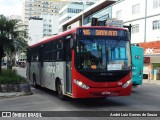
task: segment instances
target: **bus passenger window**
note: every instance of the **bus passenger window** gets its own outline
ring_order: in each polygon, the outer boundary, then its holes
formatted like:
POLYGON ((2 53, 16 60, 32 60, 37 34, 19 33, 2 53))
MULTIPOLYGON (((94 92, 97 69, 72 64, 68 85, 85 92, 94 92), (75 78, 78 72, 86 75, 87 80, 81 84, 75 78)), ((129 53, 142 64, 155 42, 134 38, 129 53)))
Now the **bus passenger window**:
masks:
POLYGON ((57 49, 62 49, 63 48, 63 44, 62 40, 58 40, 60 41, 57 41, 57 49))
POLYGON ((57 60, 61 57, 59 57, 60 55, 59 56, 59 51, 57 51, 57 58, 56 56, 57 60))

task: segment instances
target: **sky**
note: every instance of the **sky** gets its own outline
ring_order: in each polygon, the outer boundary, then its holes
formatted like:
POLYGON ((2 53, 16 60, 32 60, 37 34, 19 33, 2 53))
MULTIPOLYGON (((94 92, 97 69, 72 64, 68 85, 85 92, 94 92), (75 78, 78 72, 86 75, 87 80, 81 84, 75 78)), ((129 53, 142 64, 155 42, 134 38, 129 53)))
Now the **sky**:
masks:
POLYGON ((0 14, 3 14, 4 16, 17 15, 22 15, 22 4, 23 0, 0 0, 0 14))

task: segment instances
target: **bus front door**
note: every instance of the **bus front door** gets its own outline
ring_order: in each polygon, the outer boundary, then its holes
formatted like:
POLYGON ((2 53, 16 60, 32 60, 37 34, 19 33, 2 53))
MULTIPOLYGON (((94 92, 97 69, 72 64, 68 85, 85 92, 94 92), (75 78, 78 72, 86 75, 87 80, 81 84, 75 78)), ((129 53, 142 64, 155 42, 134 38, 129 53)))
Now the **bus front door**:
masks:
POLYGON ((71 60, 72 56, 70 46, 70 40, 66 40, 66 90, 67 94, 71 94, 70 95, 72 94, 72 69, 71 71, 72 67, 72 61, 71 60))

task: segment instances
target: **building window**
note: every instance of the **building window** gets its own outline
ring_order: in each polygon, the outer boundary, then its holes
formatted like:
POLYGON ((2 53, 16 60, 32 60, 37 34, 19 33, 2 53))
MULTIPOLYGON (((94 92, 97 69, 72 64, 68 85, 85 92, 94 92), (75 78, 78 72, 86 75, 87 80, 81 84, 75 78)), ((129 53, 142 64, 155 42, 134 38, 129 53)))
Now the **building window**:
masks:
POLYGON ((160 20, 155 20, 157 21, 153 21, 152 26, 153 26, 153 30, 160 29, 160 20))
POLYGON ((135 4, 137 5, 133 5, 132 8, 132 14, 136 14, 140 13, 140 4, 135 4))
POLYGON ((138 25, 133 25, 132 28, 132 33, 138 33, 139 31, 139 25, 137 24, 138 25))
POLYGON ((122 10, 120 10, 116 12, 116 19, 119 19, 119 21, 122 17, 122 10))
POLYGON ((160 7, 160 0, 153 0, 153 8, 157 8, 160 7))

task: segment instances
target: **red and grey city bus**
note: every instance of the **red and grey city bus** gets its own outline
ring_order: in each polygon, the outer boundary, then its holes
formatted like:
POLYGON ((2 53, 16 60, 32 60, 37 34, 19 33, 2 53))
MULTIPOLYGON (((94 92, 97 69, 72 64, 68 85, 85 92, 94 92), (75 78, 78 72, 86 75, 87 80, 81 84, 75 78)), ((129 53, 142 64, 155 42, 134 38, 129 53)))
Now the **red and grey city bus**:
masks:
POLYGON ((69 30, 60 34, 49 38, 41 42, 28 47, 27 52, 27 78, 32 82, 34 86, 39 85, 58 92, 58 96, 62 99, 66 96, 74 98, 91 98, 115 96, 129 96, 131 93, 131 89, 132 85, 131 80, 132 77, 131 72, 131 61, 130 42, 128 30, 124 28, 120 28, 103 26, 83 26, 73 29, 69 30))

